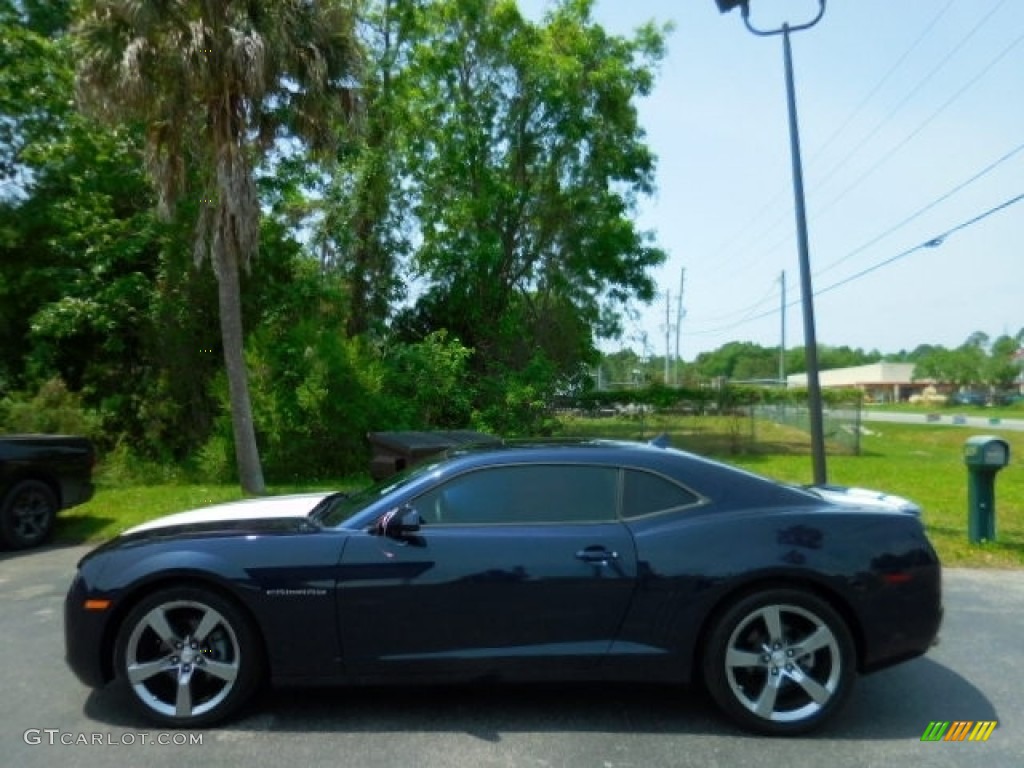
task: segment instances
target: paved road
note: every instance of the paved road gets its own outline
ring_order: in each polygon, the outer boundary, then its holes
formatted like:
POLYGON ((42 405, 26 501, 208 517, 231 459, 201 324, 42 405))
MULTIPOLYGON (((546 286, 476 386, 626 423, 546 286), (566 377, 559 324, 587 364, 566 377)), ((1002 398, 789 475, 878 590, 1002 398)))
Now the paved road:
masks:
POLYGON ((938 426, 953 426, 968 427, 974 429, 1024 431, 1024 419, 1008 419, 969 415, 965 413, 956 414, 944 413, 921 414, 894 412, 874 411, 868 408, 861 412, 862 421, 898 423, 923 424, 938 426))
POLYGON ((946 571, 946 618, 941 645, 926 657, 860 680, 846 710, 824 732, 802 739, 765 739, 740 734, 717 716, 703 694, 659 687, 603 686, 443 689, 384 689, 287 692, 268 696, 247 716, 223 729, 201 732, 202 745, 141 745, 140 741, 187 736, 150 729, 133 717, 120 690, 92 692, 80 685, 63 664, 62 596, 83 548, 73 546, 0 557, 0 767, 146 766, 152 768, 198 764, 252 768, 287 765, 374 768, 427 768, 457 766, 517 768, 647 768, 663 766, 829 768, 910 766, 1018 768, 1024 764, 1024 675, 1021 664, 1024 572, 946 571), (999 720, 988 743, 922 743, 919 738, 931 720, 999 720), (83 738, 114 744, 64 746, 59 741, 83 738), (57 729, 51 746, 45 729, 57 729))

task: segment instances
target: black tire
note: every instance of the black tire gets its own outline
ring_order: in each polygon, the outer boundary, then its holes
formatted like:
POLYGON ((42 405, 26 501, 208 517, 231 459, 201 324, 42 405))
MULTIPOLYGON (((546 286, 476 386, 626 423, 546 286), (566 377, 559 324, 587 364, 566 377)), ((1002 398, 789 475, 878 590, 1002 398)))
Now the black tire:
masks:
POLYGON ((133 608, 120 627, 115 648, 115 663, 118 676, 129 692, 133 704, 142 715, 158 724, 175 728, 203 727, 228 718, 248 701, 261 680, 264 663, 259 638, 247 616, 232 602, 211 591, 196 587, 182 587, 162 590, 146 598, 133 608))
POLYGON ((825 601, 810 593, 793 589, 771 589, 744 597, 726 608, 711 630, 704 653, 704 680, 711 695, 721 709, 743 728, 768 735, 793 735, 806 732, 820 726, 840 709, 851 691, 855 675, 855 651, 849 629, 840 615, 825 601))
POLYGON ((46 541, 52 533, 59 508, 57 496, 51 488, 43 482, 35 480, 25 480, 16 484, 7 494, 0 509, 0 543, 11 549, 24 549, 40 545, 46 541))

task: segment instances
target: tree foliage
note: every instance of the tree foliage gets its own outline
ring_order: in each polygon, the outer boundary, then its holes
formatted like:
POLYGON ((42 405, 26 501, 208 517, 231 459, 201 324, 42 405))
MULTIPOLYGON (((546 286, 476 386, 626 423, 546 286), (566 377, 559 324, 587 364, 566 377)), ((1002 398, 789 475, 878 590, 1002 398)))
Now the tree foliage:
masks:
POLYGON ((443 327, 474 350, 473 367, 490 376, 547 364, 555 376, 571 374, 582 361, 593 358, 593 336, 614 334, 618 307, 630 299, 650 300, 655 291, 648 270, 665 259, 648 234, 638 231, 631 217, 637 197, 652 190, 654 161, 637 120, 635 100, 650 91, 655 66, 663 52, 663 31, 648 24, 631 39, 610 36, 590 18, 592 2, 567 0, 556 5, 542 24, 529 23, 509 0, 443 0, 423 6, 406 77, 411 81, 406 161, 421 245, 414 252, 414 269, 427 286, 417 302, 398 322, 406 338, 418 338, 443 327))
MULTIPOLYGON (((1021 375, 1021 360, 1015 356, 1024 344, 1024 328, 1015 336, 1003 335, 994 339, 982 332, 975 332, 960 346, 952 349, 932 344, 922 344, 913 350, 887 354, 842 346, 820 345, 819 360, 821 370, 855 367, 886 361, 914 363, 916 380, 930 379, 954 389, 969 388, 1010 390, 1021 375)), ((683 365, 679 377, 670 379, 691 385, 717 381, 740 382, 778 380, 779 348, 766 347, 750 342, 728 342, 717 349, 699 354, 693 362, 683 365)), ((590 375, 596 380, 598 366, 602 384, 612 389, 644 387, 649 383, 664 383, 665 357, 640 355, 628 348, 604 356, 590 375)), ((803 347, 785 350, 785 370, 786 374, 805 373, 806 365, 803 347)))
POLYGON ((145 4, 128 0, 83 0, 74 30, 79 100, 91 114, 115 124, 137 120, 145 127, 146 166, 155 185, 160 211, 168 218, 182 199, 198 201, 194 248, 197 261, 209 257, 217 280, 222 347, 229 386, 235 450, 243 489, 254 494, 264 491, 244 357, 239 272, 258 254, 260 209, 253 167, 284 130, 316 147, 331 144, 337 117, 354 111, 353 85, 362 58, 353 36, 351 7, 339 2, 301 3, 209 3, 192 0, 145 4))
MULTIPOLYGON (((0 155, 7 191, 0 201, 0 383, 14 404, 49 403, 64 384, 102 441, 162 462, 184 462, 220 478, 238 477, 231 374, 245 361, 251 393, 253 436, 271 480, 334 476, 364 468, 368 430, 473 427, 504 434, 539 434, 551 429, 552 403, 587 394, 596 362, 595 341, 616 334, 622 308, 655 295, 650 271, 665 255, 633 221, 637 200, 653 190, 654 162, 637 119, 636 101, 650 91, 667 30, 647 24, 628 37, 612 36, 592 20, 590 0, 558 0, 539 23, 525 20, 512 0, 366 0, 357 27, 345 3, 134 2, 81 0, 79 23, 69 29, 69 3, 0 2, 0 127, 5 139, 0 155), (235 331, 222 330, 225 284, 193 265, 197 253, 230 278, 241 310, 235 331), (74 110, 75 63, 92 118, 74 110), (240 315, 249 327, 243 347, 240 315)), ((774 379, 779 374, 778 350, 736 340, 680 368, 680 379, 695 397, 728 391, 720 406, 776 395, 732 386, 709 390, 708 381, 774 379)), ((1020 367, 1012 359, 1022 338, 977 334, 955 351, 929 346, 895 356, 948 372, 960 386, 1009 386, 1020 367)), ((660 404, 680 394, 662 385, 665 359, 624 352, 601 360, 604 382, 644 388, 642 396, 660 404)), ((823 346, 818 355, 825 369, 883 360, 880 352, 823 346)), ((786 373, 804 370, 802 349, 785 351, 786 373)))
POLYGON ((991 388, 999 390, 1009 389, 1021 374, 1021 368, 1013 356, 1020 348, 1024 333, 1024 329, 1014 337, 1003 335, 993 341, 989 335, 979 331, 971 334, 962 345, 952 350, 938 346, 924 346, 914 352, 915 378, 920 379, 930 379, 951 384, 958 388, 991 388))
MULTIPOLYGON (((0 200, 0 382, 14 389, 33 388, 58 375, 72 389, 98 401, 119 390, 129 398, 145 378, 144 350, 152 341, 146 312, 154 297, 152 281, 164 232, 151 214, 152 195, 137 158, 139 143, 135 132, 105 130, 73 110, 71 52, 66 38, 48 39, 16 18, 5 27, 0 49, 12 65, 0 67, 0 124, 13 133, 8 178, 11 193, 0 200)), ((113 406, 114 429, 123 426, 124 410, 113 406)))
POLYGON ((361 95, 365 106, 364 129, 358 142, 343 144, 322 185, 322 203, 316 207, 314 246, 324 268, 341 276, 345 284, 347 305, 346 331, 350 337, 368 334, 383 335, 396 303, 407 295, 399 272, 411 249, 410 197, 403 168, 405 146, 411 132, 408 123, 416 108, 408 73, 410 53, 416 33, 417 3, 406 0, 381 0, 369 4, 362 18, 361 30, 368 54, 361 81, 361 95))

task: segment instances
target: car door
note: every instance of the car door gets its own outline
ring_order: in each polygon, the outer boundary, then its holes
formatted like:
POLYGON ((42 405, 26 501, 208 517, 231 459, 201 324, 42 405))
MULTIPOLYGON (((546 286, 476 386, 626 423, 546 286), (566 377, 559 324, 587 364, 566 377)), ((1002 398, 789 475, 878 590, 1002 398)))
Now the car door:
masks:
POLYGON ((424 521, 419 531, 399 539, 368 532, 354 534, 345 550, 338 590, 340 634, 346 668, 355 675, 422 677, 494 674, 537 678, 591 666, 601 659, 616 635, 629 606, 636 579, 636 557, 632 537, 617 517, 619 472, 615 467, 578 465, 532 464, 489 467, 466 472, 420 494, 409 503, 424 521))

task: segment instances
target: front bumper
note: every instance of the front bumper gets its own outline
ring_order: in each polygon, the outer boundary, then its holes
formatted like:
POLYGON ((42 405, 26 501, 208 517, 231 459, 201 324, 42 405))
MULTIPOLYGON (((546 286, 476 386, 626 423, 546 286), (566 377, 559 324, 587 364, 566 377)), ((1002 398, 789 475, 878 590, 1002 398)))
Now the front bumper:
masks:
POLYGON ((87 585, 81 575, 76 575, 65 600, 64 611, 65 657, 67 664, 81 682, 90 687, 96 688, 104 686, 112 677, 111 659, 105 659, 105 634, 110 618, 110 609, 103 611, 86 610, 84 605, 88 595, 87 585))

